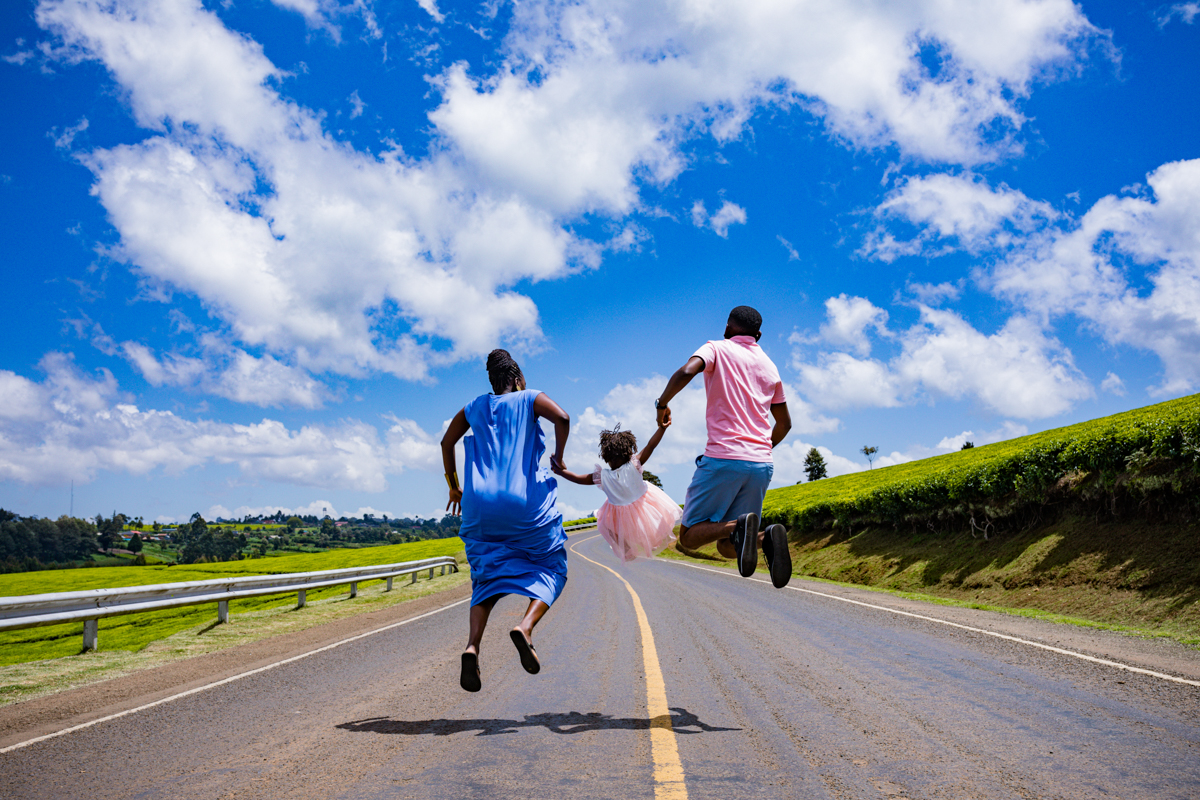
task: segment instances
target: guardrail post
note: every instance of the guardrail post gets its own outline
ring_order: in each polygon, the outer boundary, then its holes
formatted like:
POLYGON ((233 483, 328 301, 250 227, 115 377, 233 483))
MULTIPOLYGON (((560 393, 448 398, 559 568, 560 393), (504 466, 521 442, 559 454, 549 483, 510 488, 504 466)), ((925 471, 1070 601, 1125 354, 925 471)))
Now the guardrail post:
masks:
POLYGON ((297 593, 297 608, 301 608, 305 607, 306 603, 306 589, 300 589, 297 593))
POLYGON ((393 587, 393 582, 394 576, 389 576, 386 580, 386 591, 388 592, 392 591, 393 587))
POLYGON ((357 582, 352 582, 350 585, 350 591, 349 598, 352 599, 357 596, 357 582))
POLYGON ((415 570, 411 575, 411 583, 414 584, 417 582, 417 573, 415 570))
POLYGON ((434 572, 435 568, 431 567, 429 570, 429 578, 431 581, 434 577, 434 572))
POLYGON ((442 565, 440 572, 440 575, 444 576, 446 573, 446 565, 442 565))
POLYGON ((89 619, 84 621, 83 636, 83 651, 98 650, 98 619, 89 619))
POLYGON ((218 600, 218 624, 228 623, 229 611, 229 600, 218 600))

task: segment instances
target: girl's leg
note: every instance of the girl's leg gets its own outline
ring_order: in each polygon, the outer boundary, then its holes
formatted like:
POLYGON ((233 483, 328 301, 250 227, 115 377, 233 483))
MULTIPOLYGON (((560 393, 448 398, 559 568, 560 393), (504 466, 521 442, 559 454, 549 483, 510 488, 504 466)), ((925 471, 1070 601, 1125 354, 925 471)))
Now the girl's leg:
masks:
POLYGON ((496 596, 485 600, 478 604, 471 606, 469 618, 469 637, 465 652, 478 654, 482 637, 492 609, 500 597, 496 596))

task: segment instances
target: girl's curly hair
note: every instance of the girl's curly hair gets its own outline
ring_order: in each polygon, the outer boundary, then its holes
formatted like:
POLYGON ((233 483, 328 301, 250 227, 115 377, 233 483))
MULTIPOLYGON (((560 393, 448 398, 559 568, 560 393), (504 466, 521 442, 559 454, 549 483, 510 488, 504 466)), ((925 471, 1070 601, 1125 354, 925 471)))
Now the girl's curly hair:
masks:
POLYGON ((612 469, 616 469, 630 461, 637 448, 637 441, 635 435, 630 431, 621 431, 619 423, 614 429, 602 431, 600 435, 600 454, 602 458, 612 469))

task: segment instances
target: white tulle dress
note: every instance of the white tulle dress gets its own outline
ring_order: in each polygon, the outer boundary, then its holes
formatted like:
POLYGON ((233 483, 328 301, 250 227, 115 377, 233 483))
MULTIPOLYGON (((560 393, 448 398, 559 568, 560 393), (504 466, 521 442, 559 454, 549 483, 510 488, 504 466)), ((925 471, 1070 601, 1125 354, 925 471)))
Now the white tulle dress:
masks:
POLYGON ((593 481, 605 494, 606 500, 596 513, 598 530, 624 563, 639 557, 649 558, 675 542, 674 528, 682 518, 682 510, 666 493, 643 479, 641 465, 636 455, 630 461, 615 470, 598 463, 593 473, 593 481))

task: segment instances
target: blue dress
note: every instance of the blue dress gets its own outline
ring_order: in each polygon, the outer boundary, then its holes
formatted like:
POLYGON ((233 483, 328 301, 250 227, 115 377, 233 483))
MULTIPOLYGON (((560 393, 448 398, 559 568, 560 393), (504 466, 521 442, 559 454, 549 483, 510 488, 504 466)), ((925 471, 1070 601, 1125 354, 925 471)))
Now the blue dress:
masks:
POLYGON ((535 389, 499 395, 485 393, 472 401, 463 409, 472 433, 464 438, 465 464, 463 479, 462 519, 459 534, 464 543, 473 581, 472 606, 503 594, 517 594, 552 604, 560 595, 567 579, 566 536, 556 504, 557 482, 548 470, 538 466, 545 451, 545 436, 534 413, 535 389))

